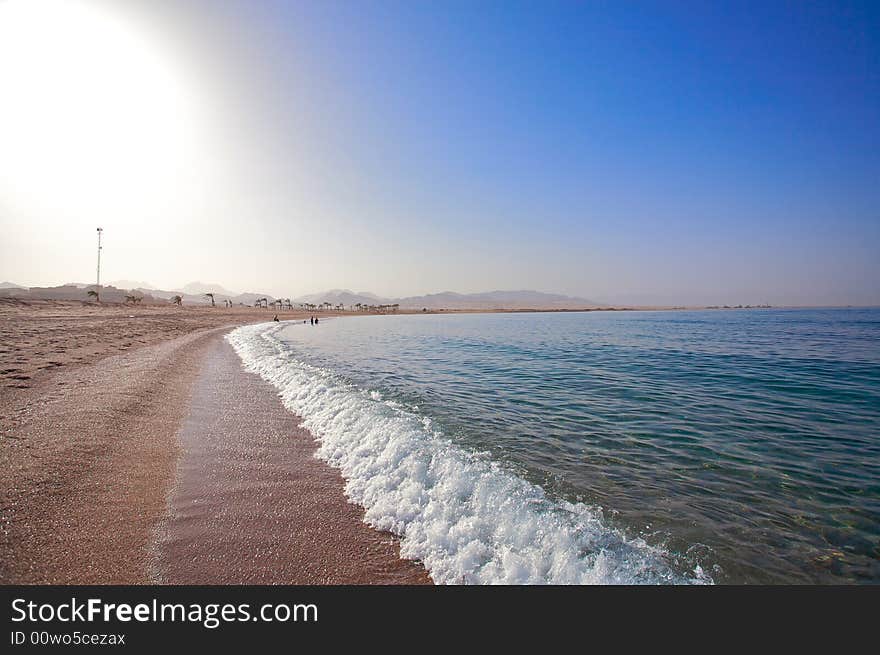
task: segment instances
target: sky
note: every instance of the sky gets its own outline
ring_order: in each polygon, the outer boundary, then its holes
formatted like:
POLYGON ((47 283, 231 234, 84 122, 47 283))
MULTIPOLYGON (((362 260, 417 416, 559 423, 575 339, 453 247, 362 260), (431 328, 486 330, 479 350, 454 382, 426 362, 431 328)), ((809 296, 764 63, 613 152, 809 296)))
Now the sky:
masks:
POLYGON ((537 289, 612 303, 821 305, 880 304, 880 6, 875 2, 289 2, 130 0, 0 0, 0 279, 30 286, 95 280, 96 226, 103 227, 102 280, 135 280, 170 289, 198 279, 232 289, 290 297, 338 287, 395 297, 450 290, 537 289))

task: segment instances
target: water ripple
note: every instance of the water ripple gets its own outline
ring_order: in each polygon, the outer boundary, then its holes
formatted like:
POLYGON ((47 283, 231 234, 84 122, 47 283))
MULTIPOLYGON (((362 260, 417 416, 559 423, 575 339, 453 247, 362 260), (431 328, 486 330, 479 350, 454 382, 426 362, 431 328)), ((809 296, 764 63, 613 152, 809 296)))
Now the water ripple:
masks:
POLYGON ((678 550, 692 564, 716 568, 716 580, 739 582, 879 582, 880 572, 880 309, 800 310, 365 317, 287 328, 281 334, 296 356, 430 418, 454 443, 488 453, 558 499, 603 507, 609 521, 628 533, 678 550))

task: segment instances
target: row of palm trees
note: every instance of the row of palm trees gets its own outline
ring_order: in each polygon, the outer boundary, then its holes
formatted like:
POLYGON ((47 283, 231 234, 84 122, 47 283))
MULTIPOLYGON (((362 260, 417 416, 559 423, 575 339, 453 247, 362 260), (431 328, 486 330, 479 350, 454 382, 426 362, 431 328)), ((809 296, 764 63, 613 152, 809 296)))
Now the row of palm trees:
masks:
MULTIPOLYGON (((373 305, 361 303, 349 305, 348 310, 343 303, 334 304, 328 301, 320 303, 295 303, 297 308, 314 312, 331 311, 353 311, 373 313, 396 313, 399 309, 399 303, 373 305)), ((271 307, 281 310, 294 310, 294 305, 289 298, 284 299, 280 298, 270 301, 265 296, 256 300, 252 306, 267 309, 271 307)), ((132 294, 125 296, 125 303, 140 304, 144 297, 132 294)), ((203 295, 210 300, 212 308, 217 306, 214 292, 208 292, 203 295)), ((182 306, 182 295, 174 295, 170 300, 173 305, 182 306)), ((94 298, 96 302, 100 303, 100 296, 98 290, 88 290, 88 296, 94 298)), ((234 304, 230 299, 223 300, 225 307, 231 308, 234 304)))
MULTIPOLYGON (((271 301, 265 296, 254 301, 253 307, 267 309, 271 306, 280 310, 292 310, 296 307, 301 310, 317 312, 330 311, 351 311, 380 313, 397 312, 400 306, 398 303, 373 305, 358 303, 346 307, 343 303, 334 304, 328 301, 320 303, 293 303, 290 298, 279 298, 271 301)), ((214 295, 206 292, 205 296, 209 297, 214 305, 214 295)), ((228 308, 233 306, 232 301, 226 300, 228 308)))
POLYGON ((378 313, 386 313, 391 312, 396 313, 399 309, 399 303, 389 304, 370 305, 362 303, 356 303, 347 307, 342 303, 334 304, 326 301, 320 304, 300 303, 298 307, 312 311, 328 311, 332 310, 339 311, 352 311, 378 313))
MULTIPOLYGON (((141 304, 144 298, 142 295, 132 294, 125 294, 125 303, 128 304, 137 305, 141 304)), ((89 289, 86 295, 90 298, 94 298, 96 303, 100 303, 100 292, 96 289, 89 289)), ((180 306, 182 299, 180 296, 176 296, 171 300, 180 306)))
POLYGON ((343 311, 346 309, 342 303, 335 305, 329 302, 317 304, 311 303, 293 303, 289 298, 283 299, 279 298, 271 301, 264 297, 256 300, 253 307, 258 307, 267 308, 271 306, 280 309, 294 310, 294 304, 298 309, 318 312, 332 310, 343 311))
MULTIPOLYGON (((270 306, 280 309, 287 309, 289 310, 294 309, 290 299, 281 299, 281 298, 270 301, 266 297, 255 300, 254 307, 261 307, 266 309, 270 306)), ((301 303, 299 307, 303 307, 301 303)))
POLYGON ((377 313, 396 313, 400 307, 399 303, 389 304, 370 305, 359 303, 356 304, 352 307, 358 311, 377 313))

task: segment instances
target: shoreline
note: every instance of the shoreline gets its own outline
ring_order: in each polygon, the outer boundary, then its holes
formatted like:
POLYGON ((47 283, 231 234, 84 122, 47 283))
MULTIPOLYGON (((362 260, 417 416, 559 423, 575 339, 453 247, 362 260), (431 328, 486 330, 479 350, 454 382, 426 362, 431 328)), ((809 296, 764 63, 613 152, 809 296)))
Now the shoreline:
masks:
MULTIPOLYGON (((243 365, 224 337, 234 327, 249 324, 271 325, 272 311, 199 309, 138 311, 128 308, 55 305, 50 309, 11 312, 0 302, 0 485, 0 584, 124 584, 167 583, 412 584, 431 581, 421 564, 399 558, 400 541, 363 523, 364 510, 343 498, 350 475, 315 458, 316 443, 295 412, 309 407, 290 404, 290 393, 279 395, 272 376, 262 377, 263 369, 243 365)), ((440 582, 445 581, 429 550, 413 550, 406 541, 408 556, 423 559, 440 582)), ((311 411, 302 411, 325 445, 329 434, 311 411)), ((380 424, 367 412, 349 412, 367 431, 380 424)), ((287 311, 283 322, 307 320, 308 314, 287 311)), ((308 390, 310 383, 300 376, 290 390, 308 390)), ((358 436, 345 429, 334 437, 358 436)))
MULTIPOLYGON (((217 569, 162 571, 161 539, 180 542, 179 523, 169 526, 186 451, 183 442, 194 435, 184 429, 198 389, 199 374, 222 335, 239 325, 268 322, 276 312, 249 308, 95 306, 79 302, 43 301, 0 304, 0 464, 7 473, 0 482, 0 583, 146 583, 152 580, 216 582, 231 573, 217 569)), ((350 543, 361 543, 360 552, 381 551, 377 576, 371 580, 347 569, 339 560, 322 572, 300 562, 305 578, 279 564, 286 580, 359 582, 430 582, 424 569, 399 571, 390 562, 400 562, 397 538, 364 525, 362 508, 345 502, 340 473, 313 458, 314 440, 298 427, 299 419, 278 404, 276 391, 264 389, 281 416, 291 416, 286 429, 297 435, 296 462, 288 461, 288 471, 309 461, 318 467, 311 472, 334 502, 335 511, 361 530, 356 535, 301 513, 299 519, 334 535, 346 534, 350 543)), ((278 581, 239 569, 236 580, 278 581)), ((282 320, 307 320, 310 312, 277 312, 282 320)), ((320 312, 322 318, 371 315, 365 312, 320 312)), ((239 425, 238 436, 253 439, 254 434, 239 425)), ((464 310, 460 313, 502 313, 497 310, 464 310)), ((247 511, 247 502, 235 505, 242 515, 247 511)), ((314 561, 320 561, 321 551, 311 550, 314 561)), ((244 370, 235 356, 241 376, 253 375, 244 370)), ((459 313, 428 310, 430 314, 459 313)), ((299 493, 288 487, 282 494, 299 493)))
POLYGON ((153 555, 153 581, 168 584, 289 584, 304 585, 373 584, 433 584, 423 565, 400 557, 399 541, 394 535, 373 529, 364 522, 364 509, 346 500, 341 473, 316 458, 317 441, 301 424, 301 419, 284 407, 275 389, 256 374, 245 371, 231 345, 220 334, 212 336, 197 371, 189 405, 178 433, 179 454, 176 479, 168 495, 168 512, 158 526, 153 555))
MULTIPOLYGON (((221 363, 234 383, 264 404, 281 403, 265 388, 257 390, 223 336, 238 325, 266 322, 274 313, 261 310, 168 309, 116 307, 85 307, 63 303, 37 308, 3 306, 0 318, 0 464, 5 472, 0 483, 0 584, 145 584, 158 579, 172 583, 192 578, 196 570, 163 570, 161 563, 162 538, 168 539, 175 497, 181 481, 198 480, 179 473, 194 442, 208 434, 204 429, 193 430, 194 394, 210 387, 200 375, 208 367, 221 363)), ((273 489, 291 515, 276 514, 243 479, 238 479, 238 494, 230 494, 226 515, 267 527, 262 545, 275 548, 274 561, 285 573, 262 567, 246 549, 230 550, 224 555, 239 559, 237 582, 431 584, 424 567, 400 558, 395 539, 362 523, 363 510, 345 501, 340 475, 311 456, 315 444, 292 413, 274 408, 264 416, 277 419, 273 463, 288 457, 286 472, 289 478, 296 467, 310 466, 309 474, 273 489), (326 538, 292 553, 291 539, 323 534, 326 538), (304 489, 312 489, 312 506, 296 505, 304 489), (331 509, 324 518, 317 512, 326 501, 331 509), (325 548, 335 538, 344 548, 325 548), (296 520, 306 528, 294 534, 296 520), (296 440, 281 443, 292 432, 296 440)), ((263 433, 249 418, 236 431, 240 456, 249 453, 263 433)), ((212 569, 199 568, 198 580, 207 584, 228 580, 228 560, 212 569)), ((284 319, 303 320, 309 313, 285 312, 284 319)), ((187 491, 209 489, 203 481, 187 491)), ((210 546, 205 537, 195 545, 210 546)), ((228 443, 218 450, 228 454, 228 443)))

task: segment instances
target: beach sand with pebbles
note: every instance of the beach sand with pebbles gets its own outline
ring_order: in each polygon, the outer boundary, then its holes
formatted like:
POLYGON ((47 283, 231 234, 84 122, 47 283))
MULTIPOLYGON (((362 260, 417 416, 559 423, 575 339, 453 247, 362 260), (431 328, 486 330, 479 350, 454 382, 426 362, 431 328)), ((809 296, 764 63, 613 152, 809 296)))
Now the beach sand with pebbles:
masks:
MULTIPOLYGON (((211 583, 363 584, 430 583, 422 566, 400 559, 397 539, 362 524, 363 510, 345 500, 340 474, 313 457, 314 441, 266 383, 244 369, 222 336, 236 325, 271 320, 274 311, 247 308, 94 306, 76 302, 0 301, 0 502, 0 583, 50 584, 211 583)), ((300 312, 281 312, 281 319, 308 317, 300 312)))

